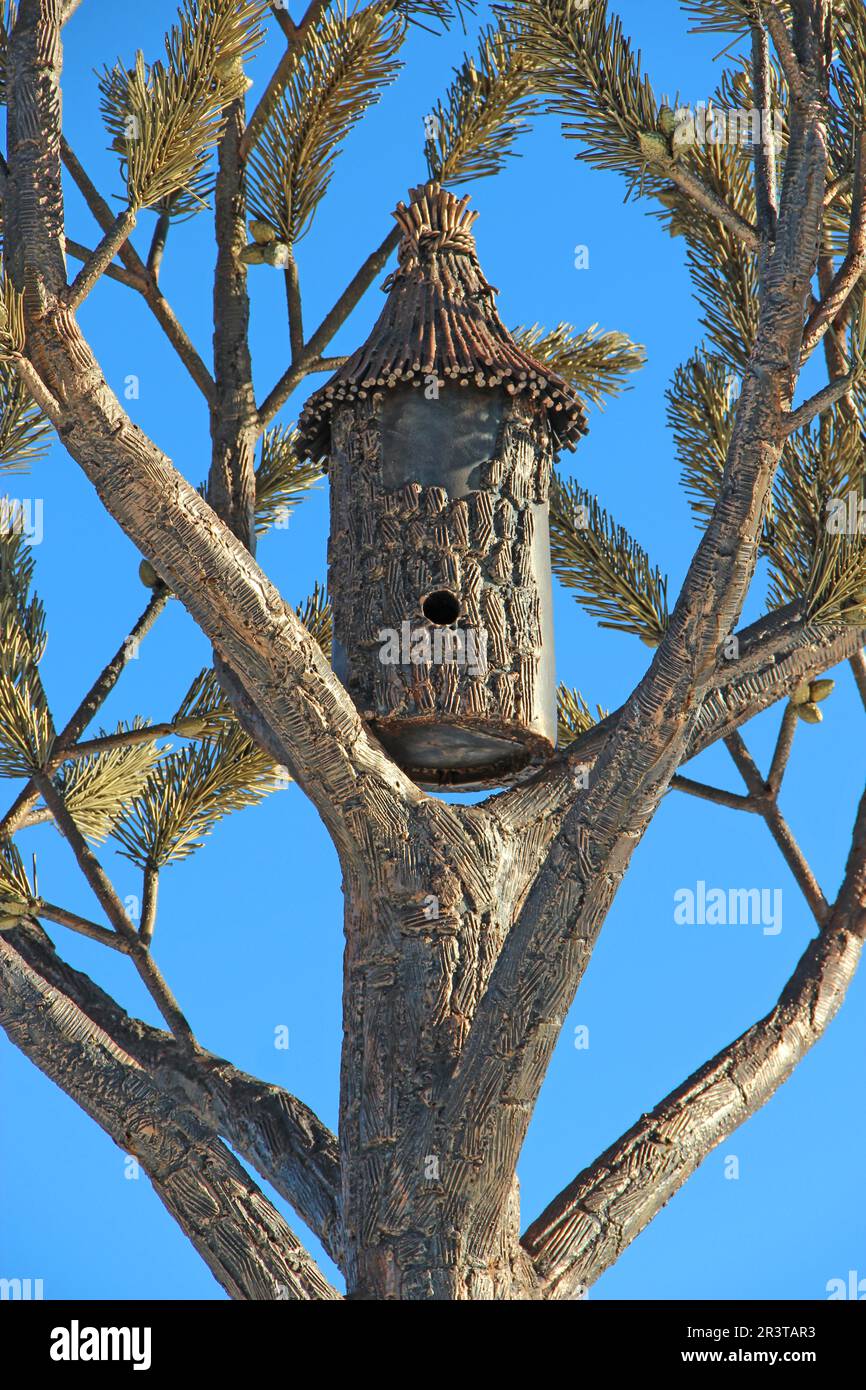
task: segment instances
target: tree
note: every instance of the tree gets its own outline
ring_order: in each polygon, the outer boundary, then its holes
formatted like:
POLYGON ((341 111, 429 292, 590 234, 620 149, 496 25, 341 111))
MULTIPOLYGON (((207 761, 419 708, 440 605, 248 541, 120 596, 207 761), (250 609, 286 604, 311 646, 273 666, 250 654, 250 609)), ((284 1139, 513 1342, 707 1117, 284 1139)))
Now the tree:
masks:
MULTIPOLYGON (((705 341, 674 376, 669 419, 702 536, 675 605, 648 554, 575 483, 557 485, 553 511, 554 569, 602 625, 641 636, 654 655, 624 706, 595 720, 579 692, 560 689, 561 749, 539 775, 472 806, 455 806, 419 790, 373 738, 328 664, 329 610, 320 590, 296 613, 255 563, 255 535, 299 500, 320 471, 299 459, 292 428, 276 419, 296 387, 340 362, 324 355, 335 332, 384 267, 398 239, 390 233, 307 337, 294 250, 316 215, 343 137, 395 74, 408 25, 451 22, 464 7, 437 0, 375 0, 356 10, 315 0, 300 23, 256 0, 185 0, 160 61, 102 71, 102 111, 125 178, 125 208, 114 216, 61 133, 62 29, 79 0, 23 0, 3 10, 8 147, 2 171, 5 254, 2 287, 3 466, 19 465, 42 449, 51 427, 140 552, 152 595, 130 636, 141 641, 175 594, 213 645, 214 667, 198 676, 174 718, 84 737, 129 657, 126 640, 63 728, 56 728, 39 674, 45 622, 19 526, 6 524, 1 544, 0 774, 25 781, 1 822, 0 1020, 11 1040, 141 1163, 171 1214, 233 1298, 333 1299, 339 1296, 231 1150, 267 1179, 320 1238, 356 1299, 502 1299, 577 1298, 643 1229, 716 1145, 770 1098, 824 1031, 845 997, 866 933, 866 794, 856 813, 847 868, 834 903, 827 902, 779 808, 778 796, 799 721, 819 722, 829 669, 848 660, 866 703, 866 552, 862 535, 866 224, 866 21, 860 0, 689 0, 697 28, 723 34, 733 53, 710 112, 661 105, 606 0, 518 0, 505 6, 432 115, 426 149, 429 176, 452 186, 497 173, 530 113, 552 110, 593 167, 618 171, 680 238, 705 312, 705 341), (766 822, 805 895, 818 929, 772 1010, 687 1079, 590 1165, 522 1232, 515 1166, 555 1041, 633 852, 669 788, 756 814, 766 822), (299 1100, 211 1055, 193 1033, 152 952, 160 870, 194 852, 219 817, 262 799, 279 768, 315 805, 340 855, 347 907, 340 1138, 299 1100), (105 275, 143 296, 211 410, 211 464, 206 489, 195 490, 130 419, 104 380, 75 314, 105 275), (212 202, 216 229, 213 371, 200 358, 158 285, 170 224, 212 202), (251 381, 247 265, 266 264, 284 271, 292 351, 291 366, 258 405, 251 381), (55 951, 46 922, 81 933, 128 958, 161 1010, 164 1030, 134 1019, 55 951), (97 922, 44 900, 14 841, 20 829, 45 819, 65 838, 102 911, 97 922), (286 36, 286 52, 250 115, 245 70, 269 11, 286 36), (131 920, 96 852, 110 835, 142 873, 142 920, 131 920), (679 769, 701 750, 723 741, 748 789, 737 795, 694 781, 679 769), (65 238, 62 169, 78 186, 103 234, 94 251, 65 238), (766 777, 752 759, 740 729, 774 704, 783 706, 776 753, 766 777), (736 629, 760 556, 771 567, 767 611, 756 623, 736 629), (129 239, 144 209, 158 215, 150 255, 142 260, 129 239), (822 357, 828 383, 794 406, 802 369, 822 357), (730 139, 731 112, 751 123, 730 139), (69 282, 66 256, 83 261, 69 282)), ((522 341, 594 402, 619 390, 643 354, 620 333, 520 329, 522 341)))

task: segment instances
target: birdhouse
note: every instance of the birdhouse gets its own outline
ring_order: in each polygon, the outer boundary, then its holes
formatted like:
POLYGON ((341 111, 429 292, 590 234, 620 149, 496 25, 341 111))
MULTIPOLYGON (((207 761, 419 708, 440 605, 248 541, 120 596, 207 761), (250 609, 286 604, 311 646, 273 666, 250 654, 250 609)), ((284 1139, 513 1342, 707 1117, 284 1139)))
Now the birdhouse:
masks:
POLYGON ((548 510, 551 469, 557 449, 573 446, 586 428, 584 409, 571 386, 519 348, 498 317, 494 291, 479 266, 468 203, 432 183, 415 189, 394 214, 402 230, 397 269, 385 282, 388 300, 368 339, 306 404, 298 428, 305 455, 326 461, 330 486, 329 590, 333 609, 333 666, 363 717, 400 766, 423 787, 481 789, 509 783, 547 759, 555 748, 557 724, 548 510))

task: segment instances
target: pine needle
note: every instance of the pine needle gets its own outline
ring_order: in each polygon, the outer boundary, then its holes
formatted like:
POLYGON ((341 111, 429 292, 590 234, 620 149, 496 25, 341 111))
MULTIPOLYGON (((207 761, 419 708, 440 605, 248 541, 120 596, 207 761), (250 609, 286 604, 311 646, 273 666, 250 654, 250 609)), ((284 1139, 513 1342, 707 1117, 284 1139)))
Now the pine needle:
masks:
POLYGON ((568 323, 561 322, 550 332, 536 324, 529 328, 519 326, 512 333, 519 346, 572 384, 585 401, 600 407, 605 397, 616 397, 628 388, 626 383, 630 375, 644 366, 646 361, 645 349, 631 341, 624 333, 601 331, 595 323, 581 332, 568 323))
POLYGON ((33 400, 17 372, 7 363, 0 361, 0 472, 9 474, 26 472, 32 464, 46 455, 52 441, 52 426, 40 408, 33 400))
POLYGON ((248 160, 249 204, 253 216, 276 227, 280 241, 292 246, 305 234, 328 187, 342 142, 353 126, 379 98, 382 88, 394 79, 401 63, 395 57, 405 37, 406 20, 383 0, 375 0, 363 10, 347 13, 345 3, 333 6, 306 34, 282 91, 248 160))
POLYGON ((713 510, 719 496, 735 415, 733 388, 739 384, 720 359, 697 352, 686 364, 676 369, 672 384, 667 393, 668 408, 667 419, 675 439, 681 470, 681 479, 698 523, 703 525, 713 510))
POLYGON ((438 101, 425 119, 430 133, 424 146, 430 179, 452 186, 498 173, 507 158, 514 155, 513 145, 519 136, 530 128, 524 118, 536 106, 531 65, 526 56, 516 45, 507 22, 482 30, 476 57, 466 56, 442 100, 438 101))
POLYGON ((54 728, 39 673, 39 664, 45 648, 44 610, 39 600, 29 592, 33 571, 32 557, 21 536, 13 530, 0 528, 0 776, 27 777, 44 765, 54 740, 54 728))
MULTIPOLYGON (((126 808, 141 794, 155 765, 169 751, 154 741, 113 748, 87 757, 73 760, 61 767, 55 779, 68 809, 80 831, 91 841, 99 843, 105 840, 126 808)), ((146 727, 146 721, 137 717, 131 724, 119 723, 115 732, 119 733, 146 727)))
POLYGON ((34 893, 26 872, 20 853, 14 843, 7 839, 0 839, 0 909, 26 907, 33 901, 34 893))
POLYGON ((268 430, 263 435, 260 462, 256 474, 256 533, 263 536, 274 524, 284 525, 291 513, 307 493, 323 477, 319 465, 300 459, 296 448, 297 432, 294 427, 279 426, 268 430))
POLYGON ((586 732, 607 716, 607 711, 598 705, 595 717, 591 712, 581 693, 577 690, 560 683, 557 690, 558 720, 558 740, 561 745, 566 745, 586 732))
POLYGON ((120 61, 112 68, 105 67, 99 79, 102 114, 114 148, 121 154, 130 207, 153 207, 183 190, 187 198, 198 196, 210 154, 223 130, 226 106, 245 92, 247 84, 242 63, 261 41, 264 0, 183 0, 176 23, 165 37, 166 58, 148 66, 140 50, 129 70, 120 61))
POLYGON ((634 539, 611 519, 594 497, 571 480, 564 482, 554 478, 551 494, 551 555, 553 571, 565 586, 576 591, 576 599, 603 627, 638 635, 649 645, 658 645, 668 626, 667 581, 650 562, 646 553, 634 539))

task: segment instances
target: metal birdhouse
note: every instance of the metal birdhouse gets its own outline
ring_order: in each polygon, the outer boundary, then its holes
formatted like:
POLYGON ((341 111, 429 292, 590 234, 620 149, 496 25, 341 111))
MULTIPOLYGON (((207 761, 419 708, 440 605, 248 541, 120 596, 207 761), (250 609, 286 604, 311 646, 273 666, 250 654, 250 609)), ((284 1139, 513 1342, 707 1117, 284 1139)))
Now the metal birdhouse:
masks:
POLYGON ((481 272, 471 228, 477 214, 434 182, 415 189, 394 213, 402 231, 397 269, 386 281, 387 303, 368 339, 307 403, 298 422, 303 449, 310 457, 327 459, 331 497, 329 587, 333 610, 333 666, 380 741, 414 780, 426 787, 488 788, 510 782, 548 757, 555 748, 557 723, 548 514, 551 469, 557 449, 572 446, 587 429, 582 405, 570 385, 521 350, 497 316, 494 291, 481 272))

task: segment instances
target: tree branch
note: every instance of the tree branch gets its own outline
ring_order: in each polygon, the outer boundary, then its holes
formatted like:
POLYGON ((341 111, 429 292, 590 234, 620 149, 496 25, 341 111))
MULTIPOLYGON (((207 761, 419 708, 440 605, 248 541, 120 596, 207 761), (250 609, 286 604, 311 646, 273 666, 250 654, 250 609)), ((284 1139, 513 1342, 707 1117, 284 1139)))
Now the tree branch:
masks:
POLYGON ((851 223, 847 253, 829 289, 811 315, 805 329, 800 362, 805 362, 845 305, 866 267, 866 128, 857 134, 851 223))
POLYGON ((696 205, 718 220, 750 251, 759 252, 760 240, 757 230, 733 208, 714 193, 696 174, 680 165, 666 152, 658 151, 653 153, 650 163, 655 171, 671 182, 696 205))
MULTIPOLYGON (((762 117, 760 137, 753 143, 753 154, 758 230, 762 244, 761 254, 763 262, 769 253, 769 245, 775 242, 778 218, 775 138, 770 121, 762 117)), ((763 25, 755 23, 751 27, 753 100, 756 109, 763 113, 769 113, 771 106, 770 60, 767 33, 763 25)))
POLYGON ((106 232, 102 240, 69 287, 65 296, 67 307, 74 312, 85 299, 102 275, 110 265, 119 248, 128 238, 136 223, 137 215, 135 209, 127 208, 117 216, 112 228, 106 232))
POLYGON ((759 812, 765 821, 791 870, 819 926, 827 920, 830 909, 817 881, 790 828, 780 812, 776 798, 762 777, 740 734, 734 733, 725 739, 725 744, 757 804, 759 812))
POLYGON ((303 317, 298 269, 293 250, 290 247, 288 265, 284 272, 286 291, 291 351, 291 359, 293 364, 300 360, 304 354, 303 317))
POLYGON ((279 98, 297 59, 297 52, 307 33, 316 23, 327 6, 328 0, 312 0, 303 18, 297 25, 284 11, 271 7, 287 39, 287 46, 248 122, 239 147, 239 156, 242 162, 246 162, 279 98))
POLYGON ((307 1226, 315 1232, 336 1264, 341 1262, 340 1175, 337 1140, 308 1107, 286 1091, 245 1074, 207 1051, 193 1057, 181 1052, 173 1036, 131 1017, 86 975, 69 967, 57 954, 46 933, 29 921, 9 934, 14 947, 49 986, 67 997, 150 1075, 156 1084, 192 1111, 214 1136, 221 1136, 287 1200, 307 1226))
POLYGON ((795 50, 783 16, 777 5, 766 0, 761 0, 761 6, 765 21, 784 72, 789 91, 794 100, 801 104, 806 93, 805 77, 795 50))
POLYGON ((823 1034, 840 1007, 858 964, 866 932, 866 793, 860 804, 842 891, 823 931, 809 944, 773 1010, 689 1078, 572 1181, 528 1229, 522 1241, 544 1285, 545 1297, 556 1300, 576 1298, 609 1267, 688 1179, 707 1155, 774 1094, 823 1034))
POLYGON ((300 360, 292 363, 259 407, 259 429, 264 430, 288 399, 319 357, 334 335, 358 303, 375 278, 385 266, 400 237, 400 228, 395 226, 376 250, 370 254, 307 343, 300 360))
MULTIPOLYGON (((866 630, 835 623, 819 627, 809 625, 798 602, 767 615, 737 634, 737 659, 719 655, 712 684, 701 705, 681 766, 782 699, 788 699, 804 681, 815 680, 839 662, 851 659, 866 643, 866 630)), ((568 811, 584 793, 575 789, 593 778, 596 761, 625 713, 623 705, 555 756, 544 770, 527 783, 487 799, 482 805, 519 836, 521 856, 514 870, 517 901, 521 900, 534 878, 568 811)))
POLYGON ((866 709, 866 656, 861 646, 859 647, 852 656, 850 662, 855 679, 864 707, 866 709))
MULTIPOLYGON (((118 255, 127 271, 141 281, 141 285, 136 285, 160 325, 192 378, 208 402, 212 403, 214 396, 214 382, 208 370, 159 287, 131 243, 127 241, 118 248, 118 255)), ((93 216, 106 235, 112 229, 115 219, 108 204, 102 198, 67 142, 61 137, 61 151, 63 162, 79 189, 93 216)))
POLYGON ((798 722, 796 707, 789 702, 785 708, 767 780, 767 788, 774 797, 779 792, 790 755, 798 722))
POLYGON ((849 393, 861 370, 859 367, 850 371, 844 376, 829 383, 786 417, 784 424, 785 433, 789 436, 810 423, 817 416, 822 415, 841 399, 849 393))
MULTIPOLYGON (((59 755, 72 748, 115 686, 130 657, 162 613, 170 596, 169 591, 160 583, 131 631, 96 680, 56 739, 53 750, 59 764, 62 759, 59 755)), ((0 838, 11 836, 21 827, 38 799, 38 792, 31 778, 21 791, 0 823, 0 838)))
POLYGON ((155 1191, 222 1286, 235 1299, 334 1299, 339 1297, 303 1247, 224 1144, 214 1138, 189 1110, 162 1092, 141 1067, 67 997, 45 983, 14 948, 4 933, 0 933, 0 1023, 13 1043, 103 1128, 125 1153, 135 1155, 151 1178, 155 1191))
MULTIPOLYGON (((136 275, 110 263, 104 269, 102 274, 142 294, 145 289, 145 282, 136 275)), ((66 236, 65 243, 67 254, 80 261, 86 263, 91 261, 94 255, 94 251, 66 236)))

